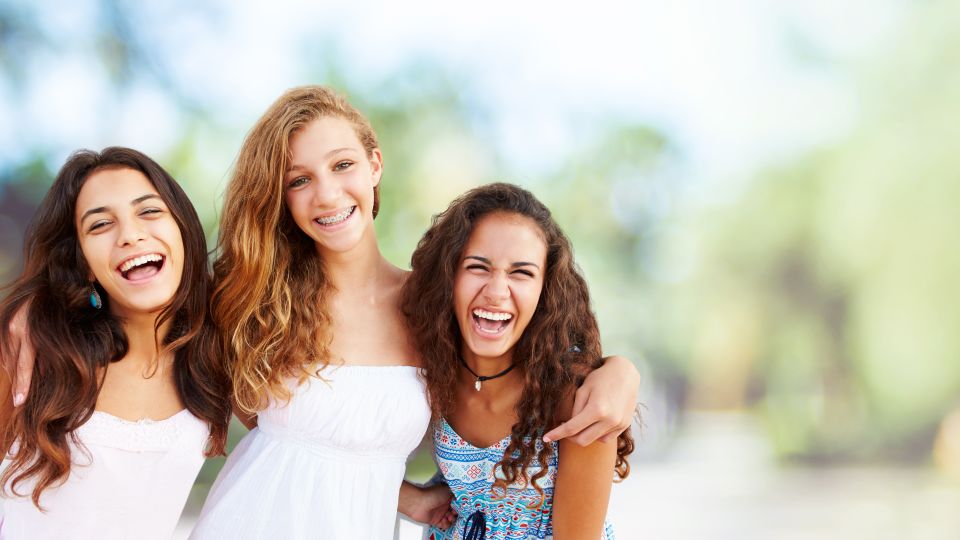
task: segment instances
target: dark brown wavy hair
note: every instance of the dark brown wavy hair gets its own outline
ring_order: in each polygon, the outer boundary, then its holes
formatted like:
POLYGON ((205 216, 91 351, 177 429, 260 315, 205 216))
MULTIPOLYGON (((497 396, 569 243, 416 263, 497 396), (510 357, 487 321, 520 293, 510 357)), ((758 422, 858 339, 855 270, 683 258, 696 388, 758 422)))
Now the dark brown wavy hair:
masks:
POLYGON ((128 148, 108 147, 99 153, 82 149, 69 157, 37 211, 25 237, 24 270, 18 279, 6 288, 9 292, 0 305, 0 335, 6 355, 11 355, 9 323, 22 306, 29 306, 27 319, 36 356, 26 403, 15 409, 0 439, 0 450, 12 460, 0 476, 4 492, 8 489, 18 497, 18 485, 32 478, 35 482, 31 497, 38 509, 41 492, 68 479, 71 463, 69 439, 78 444, 75 431, 91 417, 102 382, 97 371, 126 356, 128 344, 119 319, 110 314, 108 295, 100 288, 104 309, 91 308, 89 270, 79 244, 75 222, 76 200, 85 181, 95 171, 125 167, 144 174, 170 209, 183 237, 185 261, 179 289, 158 319, 156 328, 171 320, 170 330, 160 341, 164 352, 174 353, 174 377, 177 390, 187 409, 210 426, 207 455, 223 455, 230 413, 229 380, 220 362, 221 356, 208 308, 211 277, 207 263, 206 243, 200 220, 185 193, 166 171, 146 155, 128 148))
MULTIPOLYGON (((534 315, 513 350, 513 361, 524 375, 524 390, 515 410, 518 420, 513 426, 509 445, 499 465, 504 475, 494 483, 495 492, 520 479, 525 483, 531 480, 535 488, 544 496, 536 481, 547 473, 547 461, 554 451, 549 444, 537 455, 536 443, 543 433, 561 423, 560 410, 589 372, 602 364, 599 329, 591 308, 588 287, 573 259, 571 244, 552 217, 549 209, 527 190, 507 183, 495 183, 471 190, 451 203, 447 210, 435 216, 431 226, 420 241, 412 257, 412 274, 404 286, 401 304, 414 343, 423 360, 429 399, 435 415, 448 416, 454 408, 460 365, 457 359, 462 352, 462 336, 454 310, 454 282, 464 249, 477 223, 491 213, 506 213, 524 216, 535 222, 547 247, 543 287, 534 315), (525 469, 536 458, 542 469, 529 479, 525 469)), ((634 444, 628 429, 618 437, 615 471, 619 478, 625 478, 630 471, 626 456, 633 451, 634 444)))

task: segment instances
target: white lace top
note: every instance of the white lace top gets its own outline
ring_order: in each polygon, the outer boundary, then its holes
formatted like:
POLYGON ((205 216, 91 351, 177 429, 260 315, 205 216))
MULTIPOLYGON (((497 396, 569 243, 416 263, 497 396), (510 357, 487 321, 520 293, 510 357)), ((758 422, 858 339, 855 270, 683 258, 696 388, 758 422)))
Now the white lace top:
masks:
POLYGON ((81 447, 71 444, 72 469, 64 485, 44 491, 39 501, 46 513, 39 512, 30 499, 32 484, 22 484, 18 491, 27 496, 4 499, 0 517, 0 540, 41 539, 168 539, 173 532, 194 480, 204 460, 203 455, 209 432, 206 424, 184 410, 162 421, 142 420, 135 423, 96 410, 89 420, 76 431, 81 447))

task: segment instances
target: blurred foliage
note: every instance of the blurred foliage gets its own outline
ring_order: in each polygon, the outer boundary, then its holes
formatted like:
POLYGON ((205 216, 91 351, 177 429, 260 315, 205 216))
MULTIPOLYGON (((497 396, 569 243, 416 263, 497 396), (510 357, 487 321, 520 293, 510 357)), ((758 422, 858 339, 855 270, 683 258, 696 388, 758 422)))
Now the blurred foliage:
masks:
MULTIPOLYGON (((532 179, 498 153, 484 119, 497 113, 472 93, 469 77, 423 61, 372 85, 353 82, 333 43, 305 44, 303 82, 319 82, 339 88, 369 117, 379 135, 385 163, 381 212, 376 223, 382 249, 391 261, 403 267, 430 218, 466 189, 493 180, 514 181, 531 189, 550 207, 575 244, 578 259, 591 284, 606 350, 639 360, 647 381, 673 410, 753 408, 765 419, 770 437, 781 456, 822 460, 873 457, 927 459, 937 427, 960 394, 960 292, 954 278, 960 271, 960 251, 957 246, 960 159, 955 149, 960 98, 960 9, 947 1, 913 5, 894 45, 870 62, 851 66, 862 107, 859 126, 843 142, 755 174, 740 197, 725 205, 691 204, 689 195, 698 189, 683 178, 684 149, 667 131, 617 118, 583 132, 576 152, 554 156, 554 167, 532 179)), ((149 13, 131 3, 97 2, 103 24, 86 29, 85 45, 118 104, 136 88, 150 87, 175 107, 176 142, 154 157, 179 179, 195 204, 214 244, 220 196, 243 135, 269 101, 245 115, 229 116, 169 74, 176 59, 159 54, 149 32, 134 31, 149 13)), ((6 282, 17 273, 23 227, 64 156, 62 149, 37 143, 22 160, 0 163, 0 275, 6 282)), ((0 69, 9 98, 24 99, 32 61, 67 48, 25 4, 0 3, 0 69)), ((102 111, 109 141, 120 115, 107 104, 102 111)), ((211 459, 198 481, 209 483, 223 462, 211 459)), ((197 15, 215 22, 218 8, 211 7, 197 15)))
POLYGON ((782 456, 821 459, 856 457, 928 459, 938 425, 960 396, 960 289, 955 278, 960 270, 960 211, 960 156, 954 147, 959 135, 955 120, 960 110, 960 8, 949 2, 918 3, 888 51, 856 71, 861 109, 860 123, 845 141, 796 161, 757 174, 741 199, 729 207, 700 210, 683 217, 697 234, 703 261, 695 277, 678 289, 664 292, 693 307, 671 332, 689 335, 689 373, 698 405, 713 407, 756 406, 765 419, 773 442, 782 456))

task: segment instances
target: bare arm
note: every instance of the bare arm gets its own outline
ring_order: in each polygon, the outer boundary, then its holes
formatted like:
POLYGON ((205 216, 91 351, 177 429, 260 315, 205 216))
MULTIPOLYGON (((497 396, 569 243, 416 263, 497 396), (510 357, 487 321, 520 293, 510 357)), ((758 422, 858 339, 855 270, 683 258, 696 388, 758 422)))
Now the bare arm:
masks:
POLYGON ((452 524, 456 517, 456 513, 451 508, 452 495, 446 484, 439 484, 421 487, 404 480, 401 485, 398 503, 398 511, 416 522, 423 523, 446 529, 452 524))
POLYGON ((615 437, 611 442, 597 441, 583 447, 569 439, 560 441, 558 473, 555 485, 553 513, 554 540, 594 540, 601 538, 608 505, 617 453, 617 442, 615 437))
POLYGON ((12 395, 12 407, 18 407, 24 403, 29 389, 36 353, 31 340, 27 320, 29 312, 29 303, 25 303, 17 311, 9 323, 9 331, 11 342, 8 347, 0 347, 0 353, 3 357, 0 365, 9 376, 8 385, 3 389, 5 394, 12 395))
POLYGON ((640 375, 633 363, 621 356, 612 356, 604 359, 604 364, 588 375, 582 386, 576 391, 571 419, 544 435, 545 442, 567 439, 581 446, 592 445, 596 440, 615 441, 616 437, 631 425, 636 405, 640 382, 640 375))

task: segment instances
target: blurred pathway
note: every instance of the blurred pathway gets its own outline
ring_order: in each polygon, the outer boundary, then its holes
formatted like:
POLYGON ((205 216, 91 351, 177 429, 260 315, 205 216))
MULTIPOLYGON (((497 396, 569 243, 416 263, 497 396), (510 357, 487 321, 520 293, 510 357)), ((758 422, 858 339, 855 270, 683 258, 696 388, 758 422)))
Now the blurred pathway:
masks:
MULTIPOLYGON (((894 469, 877 467, 811 468, 777 468, 764 437, 747 414, 690 414, 679 436, 662 461, 634 461, 631 475, 624 483, 615 485, 608 515, 620 540, 650 539, 661 540, 797 540, 801 539, 938 540, 960 540, 960 484, 937 478, 932 471, 924 469, 894 469)), ((400 540, 420 540, 419 532, 414 525, 403 523, 400 540)))
MULTIPOLYGON (((842 540, 960 540, 960 483, 939 478, 932 470, 917 468, 852 467, 826 468, 779 468, 774 462, 765 438, 749 415, 740 413, 718 414, 689 414, 681 431, 663 460, 653 461, 634 460, 632 474, 623 484, 615 485, 609 513, 620 540, 650 539, 663 540, 842 540)), ((402 521, 399 540, 420 540, 419 527, 402 521)), ((191 522, 185 518, 177 538, 186 538, 191 522)))

